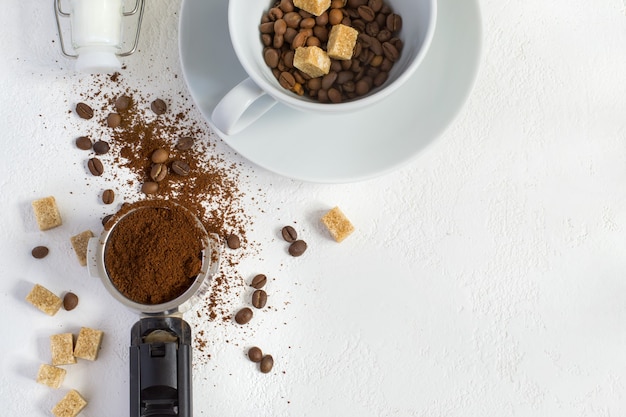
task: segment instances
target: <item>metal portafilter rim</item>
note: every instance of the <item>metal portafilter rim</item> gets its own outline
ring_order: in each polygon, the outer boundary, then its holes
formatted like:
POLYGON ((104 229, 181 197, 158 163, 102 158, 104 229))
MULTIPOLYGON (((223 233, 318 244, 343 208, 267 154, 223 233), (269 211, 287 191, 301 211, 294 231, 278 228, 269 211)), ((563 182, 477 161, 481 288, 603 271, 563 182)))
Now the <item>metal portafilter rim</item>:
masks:
POLYGON ((145 202, 134 203, 130 209, 126 210, 118 217, 112 217, 113 224, 107 226, 100 236, 91 238, 88 243, 88 268, 90 275, 98 277, 108 292, 118 301, 130 309, 145 315, 162 316, 177 314, 181 314, 187 311, 209 291, 213 276, 218 272, 220 253, 219 237, 215 234, 209 234, 199 219, 187 208, 177 203, 164 200, 162 204, 141 204, 145 202), (128 298, 119 291, 112 282, 105 266, 105 254, 109 238, 117 226, 130 214, 138 210, 151 209, 168 209, 172 207, 177 207, 187 213, 189 217, 194 219, 202 236, 204 247, 201 254, 201 269, 193 283, 186 291, 177 297, 164 303, 156 304, 144 304, 136 302, 128 298))

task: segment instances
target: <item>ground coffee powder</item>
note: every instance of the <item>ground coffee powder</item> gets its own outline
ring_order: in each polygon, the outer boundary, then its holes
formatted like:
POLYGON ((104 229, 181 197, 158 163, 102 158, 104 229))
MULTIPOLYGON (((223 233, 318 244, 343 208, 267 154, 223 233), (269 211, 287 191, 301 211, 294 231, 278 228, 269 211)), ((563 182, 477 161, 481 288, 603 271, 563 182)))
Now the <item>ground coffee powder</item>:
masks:
POLYGON ((105 250, 105 266, 112 283, 125 297, 142 304, 161 304, 172 300, 184 293, 194 282, 202 267, 202 252, 207 243, 207 234, 199 225, 195 217, 185 208, 166 201, 150 201, 127 205, 106 224, 106 228, 112 227, 105 250))

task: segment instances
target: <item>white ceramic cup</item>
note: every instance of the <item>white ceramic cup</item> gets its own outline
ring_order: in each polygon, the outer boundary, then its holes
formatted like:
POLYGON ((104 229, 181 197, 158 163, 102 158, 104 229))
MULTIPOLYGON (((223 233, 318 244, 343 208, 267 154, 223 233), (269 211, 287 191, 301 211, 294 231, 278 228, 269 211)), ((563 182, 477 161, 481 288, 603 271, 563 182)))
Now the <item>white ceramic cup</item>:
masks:
POLYGON ((212 113, 212 119, 216 127, 225 134, 231 135, 240 132, 260 117, 278 102, 300 110, 321 114, 351 112, 373 105, 391 94, 403 85, 413 74, 423 60, 431 43, 436 25, 437 0, 384 0, 394 12, 402 17, 403 23, 399 36, 404 45, 399 58, 393 66, 385 83, 365 96, 341 103, 322 103, 305 96, 301 96, 282 88, 263 59, 263 48, 259 27, 262 15, 274 4, 271 0, 230 0, 228 8, 228 24, 231 42, 238 59, 249 77, 230 90, 219 102, 212 113))

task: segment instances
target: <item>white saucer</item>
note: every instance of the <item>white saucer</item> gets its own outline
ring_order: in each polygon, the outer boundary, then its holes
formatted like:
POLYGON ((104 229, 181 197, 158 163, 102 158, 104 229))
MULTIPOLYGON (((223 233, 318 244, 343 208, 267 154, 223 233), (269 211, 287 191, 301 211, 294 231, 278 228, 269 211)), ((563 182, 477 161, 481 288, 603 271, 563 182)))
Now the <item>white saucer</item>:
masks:
POLYGON ((403 166, 440 135, 453 120, 471 91, 478 69, 481 51, 482 31, 478 0, 439 0, 437 26, 430 50, 417 72, 404 87, 373 108, 345 115, 330 115, 314 116, 278 104, 259 120, 238 135, 226 135, 216 129, 211 119, 211 113, 222 96, 247 76, 234 53, 228 34, 227 19, 228 0, 184 0, 181 11, 179 37, 180 56, 183 73, 192 97, 213 130, 231 147, 241 155, 260 166, 283 176, 306 181, 325 183, 344 183, 372 178, 403 166))

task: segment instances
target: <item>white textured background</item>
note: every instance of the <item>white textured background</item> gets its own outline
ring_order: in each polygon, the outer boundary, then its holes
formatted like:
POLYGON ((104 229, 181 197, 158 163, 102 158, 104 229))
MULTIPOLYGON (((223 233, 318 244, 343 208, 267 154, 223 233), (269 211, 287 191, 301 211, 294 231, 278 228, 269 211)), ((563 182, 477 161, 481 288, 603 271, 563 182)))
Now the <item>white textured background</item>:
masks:
MULTIPOLYGON (((435 144, 403 170, 359 184, 320 185, 291 181, 255 167, 218 145, 234 162, 242 162, 243 187, 252 195, 261 188, 260 204, 249 207, 256 224, 249 237, 263 248, 238 266, 241 280, 263 271, 273 278, 267 287, 272 307, 247 327, 201 322, 192 314, 189 318, 195 329, 204 328, 211 339, 206 351, 212 358, 194 365, 195 416, 488 416, 613 417, 626 415, 626 46, 626 2, 622 0, 480 0, 484 30, 484 57, 474 91, 460 115, 435 144), (339 204, 357 227, 355 234, 339 245, 330 240, 317 221, 321 211, 339 204), (311 248, 302 258, 289 258, 277 232, 282 225, 295 221, 311 248), (261 375, 243 354, 253 344, 274 355, 276 363, 272 374, 261 375)), ((58 50, 51 1, 5 0, 0 15, 2 62, 0 66, 0 135, 3 149, 0 167, 0 307, 5 323, 0 347, 2 416, 43 416, 68 389, 77 388, 91 402, 81 415, 95 417, 127 415, 127 332, 136 317, 109 299, 100 284, 75 263, 67 237, 89 227, 97 230, 103 210, 81 170, 82 156, 68 151, 76 129, 68 125, 67 110, 92 79, 75 74, 58 50), (70 367, 63 387, 56 391, 34 383, 37 367, 49 357, 47 338, 50 333, 75 330, 84 325, 106 330, 99 361, 70 367), (81 295, 79 310, 49 318, 22 300, 35 281, 61 292, 71 288, 81 295), (61 228, 39 233, 29 208, 32 199, 55 194, 66 223, 61 228), (58 250, 42 261, 34 262, 29 250, 40 242, 58 250)), ((140 52, 127 60, 126 79, 135 79, 142 90, 160 96, 188 95, 178 63, 177 26, 180 1, 148 0, 140 52)), ((250 291, 242 286, 232 301, 233 310, 245 303, 250 291)))

